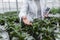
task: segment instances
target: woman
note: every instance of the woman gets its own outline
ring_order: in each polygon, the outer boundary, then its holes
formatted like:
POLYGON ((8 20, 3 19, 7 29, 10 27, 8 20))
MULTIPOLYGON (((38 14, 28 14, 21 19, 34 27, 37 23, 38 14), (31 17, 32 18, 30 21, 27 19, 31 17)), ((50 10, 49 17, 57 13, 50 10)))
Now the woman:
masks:
MULTIPOLYGON (((19 14, 20 21, 22 22, 22 27, 24 28, 25 25, 32 26, 33 19, 38 18, 42 18, 41 14, 42 16, 41 11, 40 0, 23 0, 23 5, 19 14)), ((33 31, 29 30, 30 31, 29 34, 34 35, 33 31)), ((49 15, 45 14, 44 17, 47 17, 49 15)), ((38 38, 36 39, 38 40, 38 38)), ((31 29, 32 29, 32 28, 31 27, 31 29)), ((35 39, 35 36, 34 37, 35 39)))
MULTIPOLYGON (((20 21, 21 19, 23 19, 22 22, 23 20, 24 24, 31 25, 33 24, 29 21, 33 21, 34 18, 41 18, 42 16, 41 15, 41 11, 40 0, 23 0, 23 5, 19 14, 20 21)), ((46 14, 43 16, 47 17, 49 15, 46 14)))

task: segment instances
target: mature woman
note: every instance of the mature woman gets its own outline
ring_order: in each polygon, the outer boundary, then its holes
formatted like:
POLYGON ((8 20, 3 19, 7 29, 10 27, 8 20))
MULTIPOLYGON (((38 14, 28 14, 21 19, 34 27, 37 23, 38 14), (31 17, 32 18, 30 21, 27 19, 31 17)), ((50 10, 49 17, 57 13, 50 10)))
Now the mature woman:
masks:
MULTIPOLYGON (((41 10, 41 6, 40 2, 43 3, 39 0, 23 0, 23 5, 19 14, 20 22, 21 20, 24 25, 22 25, 23 29, 25 25, 31 26, 34 18, 42 18, 41 10)), ((49 15, 45 14, 44 13, 44 17, 47 17, 49 15)), ((48 11, 48 10, 47 9, 47 11, 48 11)), ((47 12, 46 11, 46 13, 47 13, 47 12)), ((32 31, 31 30, 31 32, 32 32, 32 31)), ((31 33, 30 32, 30 34, 31 34, 31 33)), ((33 34, 34 34, 34 33, 33 32, 33 34)), ((37 40, 38 40, 38 39, 37 38, 37 40)))
MULTIPOLYGON (((19 14, 20 21, 22 18, 22 22, 23 20, 24 24, 31 25, 33 24, 29 21, 33 21, 34 18, 41 18, 42 17, 41 14, 41 9, 40 0, 23 0, 23 5, 19 14)), ((47 17, 47 13, 46 15, 43 16, 47 17)))

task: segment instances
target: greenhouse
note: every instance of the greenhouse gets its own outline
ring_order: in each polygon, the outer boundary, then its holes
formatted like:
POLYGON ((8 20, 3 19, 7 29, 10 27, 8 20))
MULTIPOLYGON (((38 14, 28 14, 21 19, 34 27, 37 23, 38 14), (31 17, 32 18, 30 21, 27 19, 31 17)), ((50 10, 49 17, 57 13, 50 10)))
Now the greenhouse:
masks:
POLYGON ((60 40, 60 0, 0 0, 0 40, 60 40))

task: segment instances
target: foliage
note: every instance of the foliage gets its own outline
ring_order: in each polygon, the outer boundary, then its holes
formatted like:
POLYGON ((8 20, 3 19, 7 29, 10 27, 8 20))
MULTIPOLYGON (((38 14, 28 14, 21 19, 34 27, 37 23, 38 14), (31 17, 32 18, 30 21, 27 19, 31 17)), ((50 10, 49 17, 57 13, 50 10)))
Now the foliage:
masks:
POLYGON ((57 26, 57 21, 58 23, 60 19, 59 18, 55 18, 53 17, 49 19, 44 18, 46 19, 43 20, 39 19, 34 19, 32 26, 25 25, 23 29, 23 31, 24 31, 31 35, 37 40, 55 40, 55 32, 54 31, 56 30, 57 26), (52 37, 52 35, 53 35, 53 36, 52 37), (41 39, 41 37, 42 37, 42 38, 41 39))
POLYGON ((0 36, 0 40, 2 37, 3 36, 0 36))
POLYGON ((5 22, 3 18, 0 18, 0 25, 5 25, 5 22))
MULTIPOLYGON (((5 21, 7 25, 6 26, 7 29, 6 29, 9 34, 10 40, 12 40, 13 37, 16 37, 20 40, 29 40, 27 39, 33 40, 55 40, 56 33, 54 32, 57 28, 57 22, 59 22, 60 24, 60 18, 51 17, 49 18, 45 18, 44 20, 40 19, 34 19, 33 23, 31 24, 33 25, 25 25, 22 23, 22 25, 21 25, 19 21, 19 17, 16 15, 12 15, 6 16, 5 14, 5 17, 1 17, 0 19, 0 23, 5 23, 5 21), (25 26, 22 27, 23 24, 25 26), (32 39, 31 38, 32 36, 32 39)), ((55 13, 55 12, 54 11, 54 13, 55 13)), ((58 33, 57 32, 57 34, 58 34, 58 33)))
POLYGON ((7 30, 10 36, 10 40, 12 40, 13 37, 16 37, 20 40, 24 40, 27 36, 31 36, 29 35, 27 35, 27 33, 23 31, 22 30, 21 26, 19 22, 18 17, 14 16, 11 16, 6 18, 7 24, 6 28, 7 26, 7 30), (17 23, 18 21, 18 24, 15 24, 15 21, 17 23), (17 19, 17 20, 16 21, 16 19, 17 19))
POLYGON ((42 39, 43 40, 54 40, 54 36, 51 36, 55 34, 53 34, 54 30, 53 32, 54 28, 53 29, 54 25, 51 24, 50 20, 42 20, 38 21, 39 22, 32 24, 34 25, 33 28, 34 26, 34 31, 38 33, 39 36, 41 33, 42 39), (37 29, 36 30, 36 28, 37 28, 37 29))
MULTIPOLYGON (((7 16, 12 16, 10 15, 14 16, 12 15, 18 15, 17 12, 18 11, 10 11, 8 12, 4 12, 4 15, 7 16)), ((19 11, 18 12, 19 14, 19 11)))
POLYGON ((50 11, 50 13, 54 14, 59 13, 60 13, 60 8, 52 8, 50 11))

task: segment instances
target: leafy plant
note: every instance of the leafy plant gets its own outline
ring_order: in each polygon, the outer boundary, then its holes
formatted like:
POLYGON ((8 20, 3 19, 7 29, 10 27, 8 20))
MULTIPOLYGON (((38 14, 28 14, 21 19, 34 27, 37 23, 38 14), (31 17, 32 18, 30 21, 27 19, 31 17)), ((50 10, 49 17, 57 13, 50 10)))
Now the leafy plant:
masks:
MULTIPOLYGON (((52 35, 52 32, 54 32, 52 28, 55 27, 51 24, 50 20, 41 20, 36 23, 33 24, 36 25, 32 27, 36 27, 34 29, 36 33, 37 31, 38 35, 42 34, 41 37, 42 35, 42 40, 54 40, 54 37, 50 36, 52 35), (37 26, 37 30, 36 28, 37 26), (50 37, 50 38, 49 39, 49 37, 50 37)), ((54 35, 54 34, 53 33, 53 35, 54 35)))
MULTIPOLYGON (((4 15, 7 16, 12 16, 10 15, 14 16, 12 15, 18 15, 17 12, 18 11, 8 11, 10 12, 5 12, 4 15)), ((19 11, 18 12, 19 14, 19 11)))
POLYGON ((5 25, 5 23, 4 19, 0 19, 0 25, 5 25))
POLYGON ((58 13, 60 13, 60 8, 58 8, 58 13))
MULTIPOLYGON (((44 20, 40 19, 34 19, 33 23, 31 24, 33 25, 26 25, 22 22, 20 25, 19 19, 17 15, 10 15, 8 16, 4 16, 5 18, 2 17, 2 18, 0 18, 1 19, 0 22, 1 23, 5 23, 5 21, 7 25, 6 26, 7 29, 6 29, 9 34, 10 40, 12 40, 13 37, 17 37, 18 39, 19 40, 30 40, 28 39, 32 40, 55 40, 56 33, 57 34, 59 33, 57 32, 58 33, 53 32, 57 29, 57 22, 59 22, 60 24, 60 18, 51 17, 49 18, 45 18, 44 20), (23 27, 22 28, 22 26, 23 26, 23 27), (32 39, 31 38, 32 36, 32 39)), ((54 10, 50 12, 57 13, 56 10, 52 9, 54 10)))
POLYGON ((60 11, 60 8, 52 8, 50 11, 51 15, 52 14, 60 13, 59 9, 60 11))
POLYGON ((45 20, 41 20, 41 19, 34 19, 34 21, 33 23, 32 26, 29 26, 27 25, 22 30, 28 33, 29 34, 34 37, 36 40, 40 40, 41 39, 41 40, 55 40, 55 37, 54 37, 54 31, 56 27, 55 26, 56 26, 56 24, 51 24, 54 23, 55 21, 53 21, 52 19, 50 20, 45 19, 45 20), (40 36, 40 34, 43 34, 40 36), (42 36, 42 38, 41 37, 42 36), (55 27, 55 28, 54 27, 55 27), (53 36, 52 36, 53 35, 53 36))
POLYGON ((4 37, 0 36, 0 39, 4 37))

